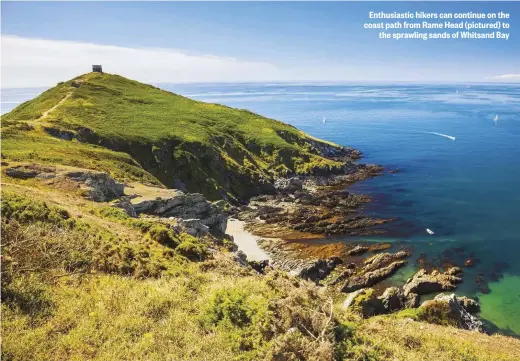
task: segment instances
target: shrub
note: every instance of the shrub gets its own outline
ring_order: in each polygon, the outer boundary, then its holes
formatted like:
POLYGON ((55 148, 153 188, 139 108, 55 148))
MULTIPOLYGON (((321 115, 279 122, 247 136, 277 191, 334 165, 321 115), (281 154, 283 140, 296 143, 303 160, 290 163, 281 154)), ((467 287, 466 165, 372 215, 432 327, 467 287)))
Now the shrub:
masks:
POLYGON ((122 209, 114 207, 103 207, 98 209, 96 213, 101 217, 116 220, 126 220, 130 218, 122 209))
POLYGON ((201 261, 206 258, 208 249, 207 245, 200 240, 187 234, 183 234, 181 237, 182 241, 177 247, 175 251, 176 253, 189 259, 193 261, 201 261))
POLYGON ((167 228, 165 224, 155 223, 149 229, 149 235, 151 239, 161 244, 171 248, 176 248, 179 244, 179 242, 173 231, 167 228))

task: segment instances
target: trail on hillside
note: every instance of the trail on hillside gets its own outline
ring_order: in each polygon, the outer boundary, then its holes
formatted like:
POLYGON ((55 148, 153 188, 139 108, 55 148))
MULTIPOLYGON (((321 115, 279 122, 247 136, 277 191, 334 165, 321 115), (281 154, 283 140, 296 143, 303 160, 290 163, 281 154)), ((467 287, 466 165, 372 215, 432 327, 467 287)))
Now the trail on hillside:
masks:
POLYGON ((70 92, 57 103, 52 107, 46 111, 38 118, 33 121, 36 122, 43 120, 48 114, 56 109, 72 95, 72 92, 70 92))

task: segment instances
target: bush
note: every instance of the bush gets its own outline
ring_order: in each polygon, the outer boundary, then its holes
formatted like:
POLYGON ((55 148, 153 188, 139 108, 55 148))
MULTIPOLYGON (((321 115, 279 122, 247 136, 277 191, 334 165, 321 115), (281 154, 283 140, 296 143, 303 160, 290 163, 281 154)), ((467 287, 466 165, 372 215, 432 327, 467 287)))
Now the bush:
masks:
POLYGON ((22 223, 37 222, 37 221, 46 222, 50 222, 56 224, 64 224, 64 221, 70 218, 69 213, 64 209, 52 206, 48 206, 46 203, 33 201, 25 197, 16 194, 5 192, 3 196, 1 209, 3 218, 9 220, 16 220, 22 223))
POLYGON ((226 290, 217 291, 210 300, 210 304, 204 315, 204 323, 211 325, 217 325, 222 323, 228 325, 239 327, 243 327, 250 324, 253 316, 257 311, 252 305, 248 304, 246 292, 241 289, 234 289, 226 290))
POLYGON ((183 234, 181 237, 182 241, 177 247, 175 251, 176 253, 189 259, 193 261, 201 261, 206 258, 208 249, 207 245, 200 240, 187 234, 183 234))
POLYGON ((116 220, 127 220, 130 218, 122 209, 114 207, 103 207, 98 209, 96 213, 101 217, 116 220))
POLYGON ((166 227, 166 225, 158 223, 154 223, 150 228, 148 232, 151 239, 161 244, 171 248, 175 248, 179 245, 179 241, 175 235, 173 231, 166 227))

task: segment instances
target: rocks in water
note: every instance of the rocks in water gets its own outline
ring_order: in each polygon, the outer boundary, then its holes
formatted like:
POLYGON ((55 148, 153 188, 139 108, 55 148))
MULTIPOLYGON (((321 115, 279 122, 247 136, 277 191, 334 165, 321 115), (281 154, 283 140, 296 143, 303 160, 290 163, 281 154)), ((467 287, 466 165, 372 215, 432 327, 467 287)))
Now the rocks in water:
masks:
POLYGON ((287 244, 285 241, 278 239, 259 239, 258 244, 269 256, 271 260, 269 265, 288 272, 295 276, 296 276, 313 281, 317 283, 329 276, 342 261, 339 257, 333 257, 321 259, 314 257, 303 258, 301 257, 295 257, 295 251, 287 248, 287 244))
POLYGON ((457 299, 460 305, 467 311, 472 314, 480 312, 480 305, 476 300, 463 296, 461 297, 457 297, 457 299))
POLYGON ((341 259, 337 257, 333 257, 328 259, 319 259, 308 263, 299 269, 298 276, 304 279, 307 279, 316 282, 325 279, 334 269, 338 264, 342 263, 341 259))
POLYGON ((465 260, 464 265, 466 267, 473 267, 475 265, 476 261, 475 259, 470 259, 472 258, 465 260))
POLYGON ((425 301, 419 308, 419 318, 425 321, 434 323, 447 324, 464 329, 482 332, 484 329, 482 321, 471 315, 467 309, 462 306, 463 302, 453 294, 449 295, 443 294, 439 294, 432 300, 425 301))
POLYGON ((370 247, 359 245, 355 247, 347 252, 347 254, 351 256, 360 255, 368 251, 370 247))
POLYGON ((80 186, 83 191, 86 198, 97 202, 106 202, 124 195, 124 185, 115 181, 110 175, 106 173, 87 170, 83 171, 75 171, 65 172, 63 176, 72 180, 80 183, 80 186))
POLYGON ((456 288, 456 284, 460 283, 462 279, 452 274, 456 271, 451 270, 441 273, 435 270, 429 274, 423 269, 420 269, 414 276, 407 280, 406 284, 403 287, 404 295, 406 296, 411 293, 415 293, 419 295, 442 291, 451 290, 456 288))
POLYGON ((151 200, 135 201, 132 206, 137 214, 141 213, 166 217, 173 217, 181 220, 181 222, 189 231, 198 235, 209 232, 221 234, 225 233, 228 216, 220 205, 216 205, 206 200, 202 194, 194 193, 185 193, 178 191, 174 191, 170 197, 159 197, 151 200))
POLYGON ((351 162, 338 174, 334 174, 330 170, 323 175, 311 174, 288 178, 279 178, 274 182, 275 194, 266 194, 254 197, 250 199, 249 207, 237 210, 235 217, 248 223, 253 232, 266 237, 275 238, 290 234, 294 235, 295 231, 302 233, 325 234, 371 235, 384 233, 380 226, 394 219, 374 219, 357 211, 360 206, 371 201, 369 196, 345 192, 344 187, 357 181, 378 175, 383 168, 377 166, 357 165, 351 162))
POLYGON ((352 292, 359 289, 373 286, 380 281, 388 277, 394 273, 407 262, 404 258, 410 255, 406 252, 403 251, 395 253, 384 253, 375 255, 365 260, 364 265, 357 273, 355 276, 349 278, 342 288, 342 292, 352 292))

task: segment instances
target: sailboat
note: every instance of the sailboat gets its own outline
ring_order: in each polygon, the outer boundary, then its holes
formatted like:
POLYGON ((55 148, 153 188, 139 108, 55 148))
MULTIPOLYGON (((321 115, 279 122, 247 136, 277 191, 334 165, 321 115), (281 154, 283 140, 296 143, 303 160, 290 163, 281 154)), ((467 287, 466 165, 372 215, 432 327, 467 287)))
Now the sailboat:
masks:
POLYGON ((326 123, 326 119, 324 116, 322 122, 324 124, 326 123))
POLYGON ((496 124, 498 122, 499 118, 498 114, 496 114, 493 120, 495 123, 496 124))

